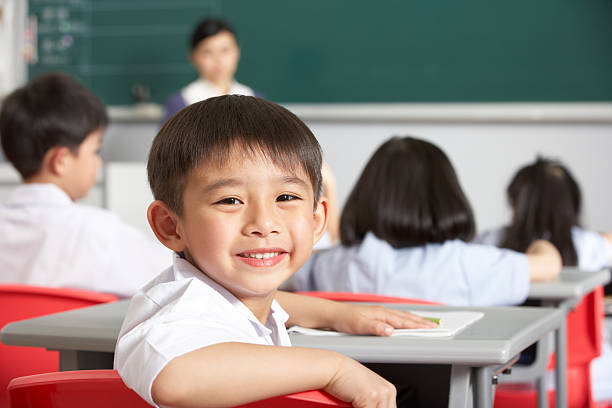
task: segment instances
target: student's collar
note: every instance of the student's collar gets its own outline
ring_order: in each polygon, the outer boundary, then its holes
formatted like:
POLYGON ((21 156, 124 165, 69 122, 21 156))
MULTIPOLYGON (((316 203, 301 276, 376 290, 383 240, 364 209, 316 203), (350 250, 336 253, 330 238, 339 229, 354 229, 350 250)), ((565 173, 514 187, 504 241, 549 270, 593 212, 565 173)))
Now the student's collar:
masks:
MULTIPOLYGON (((199 78, 182 89, 181 94, 183 98, 188 105, 213 97, 219 96, 223 94, 222 90, 220 89, 211 82, 203 78, 199 78)), ((233 87, 234 83, 232 82, 230 89, 233 87)))
MULTIPOLYGON (((175 280, 190 279, 197 279, 212 288, 235 308, 241 312, 254 326, 261 335, 269 335, 273 331, 267 326, 262 324, 247 306, 224 287, 206 275, 179 254, 175 252, 173 272, 175 280)), ((275 298, 272 302, 267 321, 268 326, 276 324, 282 325, 288 320, 289 316, 276 300, 275 298)))
POLYGON ((65 192, 53 183, 23 183, 12 191, 5 203, 5 204, 13 206, 30 205, 47 205, 51 204, 58 205, 69 205, 74 203, 65 192))

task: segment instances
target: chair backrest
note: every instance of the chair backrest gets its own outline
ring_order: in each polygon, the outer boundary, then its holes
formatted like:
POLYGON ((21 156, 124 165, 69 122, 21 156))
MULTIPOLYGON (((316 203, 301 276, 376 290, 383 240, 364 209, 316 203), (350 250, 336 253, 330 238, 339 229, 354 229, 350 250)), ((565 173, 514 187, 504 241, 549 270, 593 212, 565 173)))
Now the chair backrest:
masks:
POLYGON ((440 303, 418 299, 398 297, 388 296, 376 294, 366 293, 336 292, 308 291, 296 292, 305 295, 317 297, 336 301, 357 302, 388 303, 400 303, 419 304, 440 305, 440 303))
POLYGON ((604 320, 604 289, 600 286, 592 292, 585 296, 573 311, 569 313, 567 320, 568 346, 568 365, 586 364, 601 354, 602 342, 602 331, 604 320))
MULTIPOLYGON (((111 406, 137 408, 151 407, 148 403, 125 385, 116 370, 83 370, 79 371, 67 371, 34 375, 17 378, 11 381, 8 387, 10 398, 11 408, 80 408, 86 406, 90 408, 105 408, 111 406)), ((240 406, 240 408, 273 408, 277 407, 298 408, 333 407, 350 407, 348 403, 341 402, 321 391, 307 391, 268 399, 240 406)))
MULTIPOLYGON (((64 288, 54 288, 25 285, 14 285, 0 284, 0 329, 9 323, 16 321, 102 303, 117 301, 117 296, 90 291, 64 288)), ((39 348, 0 345, 0 407, 8 407, 8 396, 6 392, 7 383, 14 377, 59 370, 59 357, 58 353, 39 348)))

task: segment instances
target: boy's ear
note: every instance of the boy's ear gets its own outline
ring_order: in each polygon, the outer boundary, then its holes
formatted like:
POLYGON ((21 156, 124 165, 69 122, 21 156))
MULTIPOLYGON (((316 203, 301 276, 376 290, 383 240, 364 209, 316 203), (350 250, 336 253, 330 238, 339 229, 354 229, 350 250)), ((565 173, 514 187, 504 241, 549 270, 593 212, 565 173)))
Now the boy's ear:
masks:
POLYGON ((318 203, 313 215, 314 221, 313 226, 314 230, 313 239, 314 237, 313 246, 323 236, 326 230, 328 221, 328 202, 327 197, 321 196, 318 201, 318 203))
POLYGON ((68 170, 68 166, 74 155, 68 147, 62 146, 60 147, 55 147, 50 149, 47 153, 44 161, 48 162, 47 166, 49 171, 54 175, 58 176, 62 176, 68 170))
POLYGON ((179 218, 174 211, 169 208, 163 201, 157 200, 148 205, 147 217, 149 224, 157 238, 163 245, 176 252, 182 252, 185 248, 185 244, 178 231, 177 225, 178 227, 179 218))

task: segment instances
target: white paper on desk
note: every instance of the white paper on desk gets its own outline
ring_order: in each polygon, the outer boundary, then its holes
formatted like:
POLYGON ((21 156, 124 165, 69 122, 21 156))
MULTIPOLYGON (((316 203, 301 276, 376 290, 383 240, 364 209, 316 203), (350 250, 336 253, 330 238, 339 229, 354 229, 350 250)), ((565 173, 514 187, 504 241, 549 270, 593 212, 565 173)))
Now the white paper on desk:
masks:
MULTIPOLYGON (((419 316, 440 318, 441 322, 436 328, 428 329, 395 329, 392 336, 407 336, 430 337, 449 337, 454 335, 469 325, 475 322, 484 316, 483 312, 467 311, 409 311, 419 316)), ((328 330, 323 330, 306 328, 299 326, 293 326, 288 329, 288 332, 292 332, 317 336, 342 336, 349 334, 328 330)))

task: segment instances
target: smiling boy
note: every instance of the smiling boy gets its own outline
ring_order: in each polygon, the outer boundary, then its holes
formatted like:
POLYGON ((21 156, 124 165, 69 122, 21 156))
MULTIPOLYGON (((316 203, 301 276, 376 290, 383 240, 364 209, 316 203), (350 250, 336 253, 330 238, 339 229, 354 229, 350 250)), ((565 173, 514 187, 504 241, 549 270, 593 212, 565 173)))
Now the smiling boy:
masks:
POLYGON ((396 327, 433 327, 432 323, 407 313, 376 307, 348 305, 276 291, 307 259, 314 244, 326 230, 327 202, 321 195, 321 152, 317 141, 303 122, 279 105, 257 98, 233 95, 214 98, 192 105, 171 118, 162 128, 153 143, 148 162, 149 181, 155 198, 148 211, 149 222, 159 240, 176 253, 174 264, 145 287, 132 300, 117 343, 115 365, 127 385, 152 404, 175 406, 233 406, 278 395, 313 389, 323 389, 357 407, 395 407, 395 389, 391 384, 355 361, 332 351, 290 347, 286 325, 298 324, 309 327, 326 327, 354 333, 388 335, 396 327))

